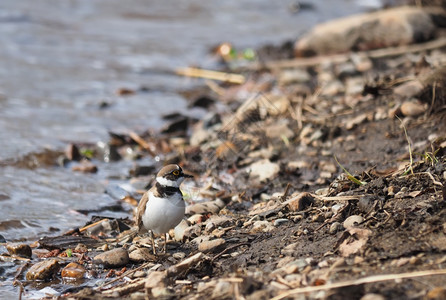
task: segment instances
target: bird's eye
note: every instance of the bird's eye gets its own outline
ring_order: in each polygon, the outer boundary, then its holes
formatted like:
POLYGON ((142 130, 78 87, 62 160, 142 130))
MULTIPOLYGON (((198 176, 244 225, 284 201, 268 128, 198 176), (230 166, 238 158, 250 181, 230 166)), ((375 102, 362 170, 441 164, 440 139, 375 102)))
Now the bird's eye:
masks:
POLYGON ((180 171, 176 170, 175 169, 172 173, 173 175, 178 176, 180 173, 180 171))

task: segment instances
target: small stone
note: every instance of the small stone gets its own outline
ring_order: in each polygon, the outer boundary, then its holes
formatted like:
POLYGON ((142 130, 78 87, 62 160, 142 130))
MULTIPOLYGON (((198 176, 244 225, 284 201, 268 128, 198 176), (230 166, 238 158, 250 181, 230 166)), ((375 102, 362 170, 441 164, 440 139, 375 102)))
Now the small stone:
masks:
POLYGON ((210 139, 211 135, 210 131, 202 129, 197 129, 199 130, 194 130, 194 131, 190 139, 190 145, 193 146, 198 146, 203 143, 210 139))
POLYGON ((140 278, 145 277, 147 276, 147 272, 141 270, 137 270, 139 271, 134 272, 132 276, 132 278, 140 278))
POLYGON ((337 233, 338 232, 343 229, 343 228, 342 224, 338 222, 335 222, 331 224, 329 230, 329 234, 333 235, 337 233))
POLYGON ((158 286, 151 289, 151 293, 153 297, 153 298, 158 299, 160 298, 165 299, 173 298, 174 294, 171 289, 162 286, 158 287, 158 286))
POLYGON ((308 162, 303 160, 299 160, 301 161, 290 161, 288 162, 286 167, 288 170, 295 171, 295 170, 309 168, 310 166, 308 162))
POLYGON ((319 222, 317 223, 324 222, 325 219, 323 214, 318 214, 313 216, 311 221, 314 222, 319 222))
POLYGON ((101 264, 108 268, 111 268, 125 266, 129 261, 129 255, 127 251, 125 249, 121 248, 115 248, 117 249, 110 250, 95 256, 93 262, 96 264, 101 264))
POLYGON ((420 102, 408 101, 407 101, 403 103, 400 108, 401 112, 404 116, 408 116, 413 117, 418 116, 422 114, 426 111, 427 108, 426 105, 420 102))
POLYGON ((109 248, 108 244, 105 244, 96 248, 98 251, 104 251, 104 252, 109 250, 109 248))
POLYGON ((189 225, 187 221, 183 219, 174 229, 174 239, 177 241, 183 241, 184 239, 185 230, 189 227, 189 225))
POLYGON ((186 220, 192 225, 196 224, 201 223, 203 219, 203 215, 201 214, 195 214, 193 215, 186 220))
POLYGON ((224 245, 225 245, 226 241, 224 239, 220 238, 212 240, 208 241, 205 241, 201 242, 198 246, 198 250, 201 252, 212 252, 216 250, 220 247, 224 245))
POLYGON ((387 299, 383 296, 379 294, 371 293, 367 293, 369 294, 366 294, 359 299, 362 300, 384 300, 387 299))
POLYGON ((6 248, 11 256, 19 256, 27 258, 31 258, 32 254, 32 250, 30 246, 26 244, 20 243, 8 243, 6 244, 6 248))
POLYGON ((187 215, 196 214, 206 214, 210 213, 213 214, 217 214, 220 210, 226 206, 226 202, 221 199, 216 199, 216 200, 197 203, 194 204, 186 207, 186 213, 187 215))
POLYGON ((343 224, 343 227, 347 229, 352 227, 356 227, 356 226, 364 221, 364 219, 362 216, 356 215, 352 215, 345 220, 343 224))
POLYGON ((26 279, 29 280, 45 280, 50 278, 56 273, 57 273, 60 268, 60 266, 57 260, 55 259, 49 259, 37 263, 32 266, 29 270, 26 275, 26 279))
POLYGON ((311 78, 310 74, 308 73, 306 69, 299 69, 295 68, 297 69, 285 70, 281 71, 278 77, 278 83, 281 85, 288 85, 294 83, 304 83, 308 82, 311 78))
POLYGON ((248 169, 250 173, 250 177, 253 178, 258 178, 259 181, 265 181, 276 177, 280 170, 279 164, 273 163, 268 159, 264 159, 256 162, 251 165, 248 169))
POLYGON ((196 225, 190 226, 189 227, 185 229, 184 234, 184 238, 189 239, 195 238, 196 237, 200 235, 201 231, 201 226, 197 224, 196 225))
POLYGON ((275 229, 274 228, 274 227, 270 222, 266 221, 256 221, 255 223, 254 221, 253 227, 251 231, 251 233, 260 232, 269 232, 275 229))
POLYGON ((164 271, 153 271, 149 273, 145 281, 145 289, 151 289, 156 287, 165 286, 164 281, 167 275, 168 274, 164 271))
POLYGON ((260 216, 259 215, 255 215, 247 221, 243 223, 243 227, 247 227, 254 223, 256 221, 260 220, 260 216))
POLYGON ((305 209, 309 206, 313 204, 314 204, 315 200, 314 196, 309 193, 305 192, 301 193, 287 201, 287 205, 289 210, 294 212, 297 211, 301 211, 305 209))
POLYGON ((211 223, 206 224, 205 228, 205 232, 209 233, 213 231, 217 228, 215 224, 211 222, 211 223))
POLYGON ((419 257, 413 256, 415 257, 411 257, 409 260, 409 263, 413 265, 418 265, 422 264, 422 259, 419 257))
POLYGON ((130 252, 129 257, 130 260, 134 262, 138 262, 149 261, 154 259, 154 256, 152 250, 144 247, 145 248, 138 248, 135 250, 130 252))
POLYGON ((298 249, 300 245, 300 244, 296 242, 297 243, 293 243, 286 246, 281 250, 281 254, 289 256, 293 256, 293 255, 296 251, 296 249, 298 249))
POLYGON ((85 244, 79 243, 75 248, 75 250, 73 250, 77 253, 84 253, 88 252, 88 249, 86 245, 85 244))
POLYGON ((181 260, 185 258, 186 256, 187 255, 183 252, 177 252, 173 254, 172 257, 176 259, 181 260))
POLYGON ((204 223, 213 223, 218 227, 226 227, 231 225, 234 220, 233 217, 228 216, 224 215, 213 215, 204 223))
POLYGON ((423 89, 424 88, 422 83, 421 82, 417 80, 413 80, 402 84, 393 89, 393 91, 394 95, 398 96, 404 99, 407 99, 415 96, 420 93, 423 89))
POLYGON ((363 262, 364 262, 364 258, 359 256, 355 256, 354 259, 353 263, 355 264, 359 264, 363 262))
POLYGON ((67 279, 80 279, 84 277, 86 270, 83 266, 75 262, 71 262, 64 268, 62 270, 61 274, 62 278, 67 279))
POLYGON ((274 222, 274 226, 277 227, 281 225, 289 222, 289 220, 285 218, 280 218, 282 219, 276 219, 274 222))

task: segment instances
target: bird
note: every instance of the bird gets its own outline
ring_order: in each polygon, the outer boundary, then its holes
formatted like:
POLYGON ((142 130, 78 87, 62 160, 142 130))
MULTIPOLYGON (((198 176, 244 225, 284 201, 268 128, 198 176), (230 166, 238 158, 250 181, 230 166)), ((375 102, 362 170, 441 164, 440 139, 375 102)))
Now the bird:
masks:
POLYGON ((174 164, 169 164, 162 168, 157 174, 155 183, 142 197, 137 207, 135 224, 136 223, 138 232, 142 232, 149 231, 152 245, 153 254, 156 255, 156 251, 153 234, 159 235, 164 234, 164 253, 166 253, 167 243, 167 232, 178 225, 185 215, 185 204, 182 193, 179 187, 185 178, 191 178, 194 176, 184 173, 180 165, 174 164))

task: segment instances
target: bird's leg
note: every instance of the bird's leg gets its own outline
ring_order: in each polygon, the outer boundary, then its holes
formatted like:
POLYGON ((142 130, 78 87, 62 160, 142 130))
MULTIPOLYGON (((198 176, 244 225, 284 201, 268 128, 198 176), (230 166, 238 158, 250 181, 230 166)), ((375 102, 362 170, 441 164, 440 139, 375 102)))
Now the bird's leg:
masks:
POLYGON ((156 254, 156 249, 154 240, 154 236, 152 230, 148 231, 150 232, 150 236, 152 245, 153 254, 156 255, 157 253, 156 254))
POLYGON ((166 254, 167 248, 167 239, 168 237, 166 232, 164 235, 165 239, 164 244, 164 254, 166 254))

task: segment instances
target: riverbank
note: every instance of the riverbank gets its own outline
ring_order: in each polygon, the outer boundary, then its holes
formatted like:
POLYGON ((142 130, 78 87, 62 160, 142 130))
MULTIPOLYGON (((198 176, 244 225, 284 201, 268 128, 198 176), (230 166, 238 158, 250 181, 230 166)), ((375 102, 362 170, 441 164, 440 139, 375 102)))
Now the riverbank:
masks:
POLYGON ((242 64, 229 60, 225 71, 244 76, 243 84, 207 82, 206 87, 183 92, 189 99, 189 107, 205 109, 206 116, 198 120, 182 113, 168 116, 169 124, 158 132, 146 130, 129 133, 112 132, 108 144, 100 149, 92 144, 71 144, 58 163, 75 172, 98 172, 95 160, 133 161, 124 184, 106 191, 121 202, 117 209, 128 208, 129 216, 144 190, 152 184, 154 172, 164 163, 177 163, 196 177, 181 187, 188 202, 188 219, 172 232, 167 255, 153 256, 147 239, 143 236, 132 237, 129 233, 133 218, 95 217, 84 227, 36 242, 29 248, 13 250, 22 258, 2 255, 2 259, 26 261, 16 274, 16 285, 24 287, 24 292, 43 288, 63 298, 122 297, 143 298, 147 296, 192 299, 200 297, 262 299, 302 298, 353 299, 437 299, 446 293, 443 284, 446 278, 445 234, 446 128, 445 102, 442 88, 445 82, 443 38, 441 34, 428 41, 400 46, 382 51, 371 49, 333 56, 242 64), (30 271, 29 266, 36 266, 38 261, 45 261, 44 272, 30 271), (45 278, 45 284, 35 279, 45 278))

